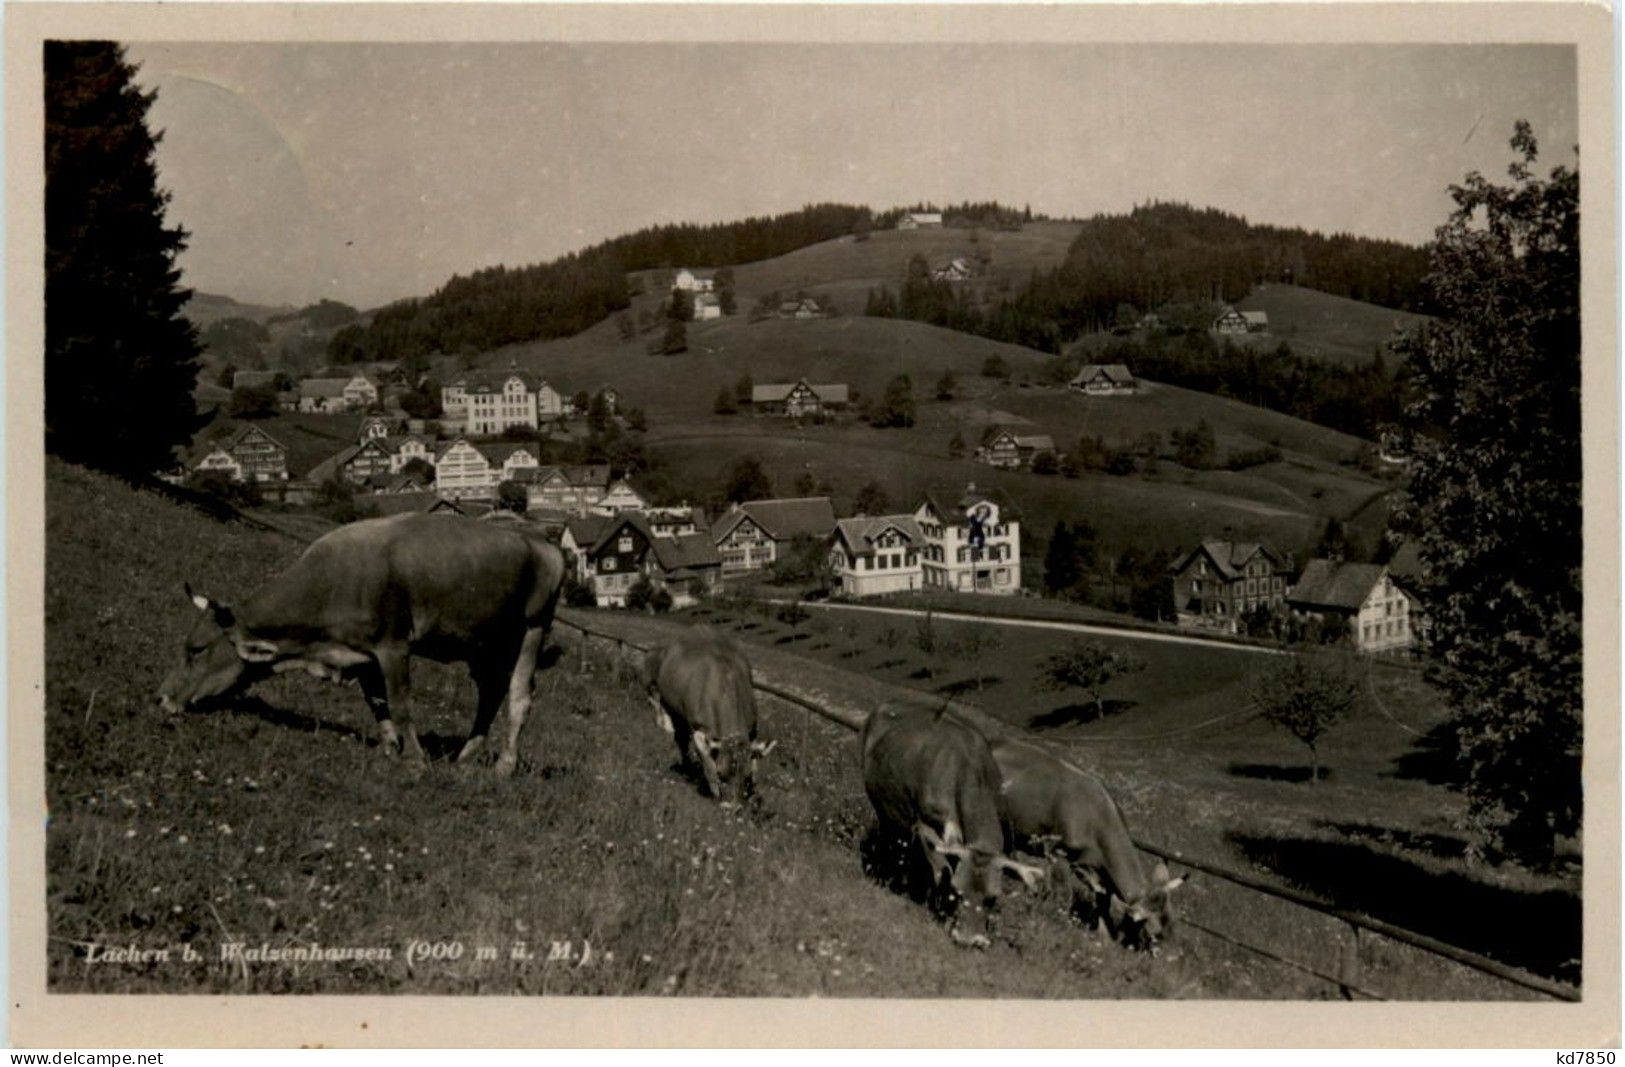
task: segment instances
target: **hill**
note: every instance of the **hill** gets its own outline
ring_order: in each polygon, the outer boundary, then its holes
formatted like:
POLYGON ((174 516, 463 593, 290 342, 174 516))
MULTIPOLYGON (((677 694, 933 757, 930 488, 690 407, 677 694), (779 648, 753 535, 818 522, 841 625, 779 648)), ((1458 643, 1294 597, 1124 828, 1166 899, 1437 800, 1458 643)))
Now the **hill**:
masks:
POLYGON ((1300 355, 1347 365, 1368 365, 1376 348, 1386 348, 1397 330, 1411 329, 1428 319, 1425 315, 1388 308, 1295 285, 1266 283, 1258 286, 1234 305, 1239 309, 1265 311, 1270 317, 1270 331, 1241 339, 1250 347, 1273 346, 1284 340, 1300 355))
POLYGON ((240 302, 229 296, 195 291, 181 310, 181 314, 201 329, 225 318, 240 318, 262 324, 275 316, 287 314, 296 310, 293 305, 268 306, 240 302))

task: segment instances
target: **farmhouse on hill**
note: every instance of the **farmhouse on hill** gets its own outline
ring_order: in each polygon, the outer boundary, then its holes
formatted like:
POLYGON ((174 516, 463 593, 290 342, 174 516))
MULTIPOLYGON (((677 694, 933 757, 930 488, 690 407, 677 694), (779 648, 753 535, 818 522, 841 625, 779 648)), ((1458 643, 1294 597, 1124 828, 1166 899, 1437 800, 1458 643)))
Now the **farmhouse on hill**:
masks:
POLYGON ((1241 618, 1262 606, 1273 611, 1285 603, 1293 569, 1292 557, 1261 543, 1207 540, 1177 559, 1170 567, 1177 626, 1188 628, 1213 629, 1234 633, 1239 631, 1241 618))
POLYGON ((922 589, 921 557, 926 546, 925 537, 913 516, 900 514, 869 517, 862 516, 838 520, 833 534, 830 558, 837 592, 857 598, 922 589))
POLYGON ((1233 307, 1226 306, 1213 321, 1211 328, 1214 332, 1224 335, 1242 335, 1253 332, 1266 332, 1269 328, 1268 312, 1260 311, 1239 311, 1233 307))
POLYGON ((974 271, 969 261, 963 257, 954 257, 946 264, 932 270, 932 279, 942 281, 960 281, 967 280, 973 276, 974 271))
POLYGON ((759 414, 785 415, 794 418, 820 414, 844 408, 848 402, 848 386, 844 383, 810 384, 804 378, 792 383, 768 383, 753 386, 751 400, 753 410, 759 414))
POLYGON ((672 289, 692 293, 699 293, 708 294, 714 292, 715 282, 714 277, 708 273, 699 273, 693 270, 685 268, 677 271, 673 279, 672 289))
POLYGON ((977 461, 993 467, 1015 470, 1029 468, 1034 458, 1044 453, 1055 454, 1056 447, 1052 436, 1045 434, 1022 435, 1007 429, 995 429, 989 433, 975 453, 977 461))
POLYGON ((942 227, 944 218, 940 212, 914 212, 904 214, 899 220, 896 226, 897 230, 914 230, 926 227, 942 227))
POLYGON ((1353 647, 1362 652, 1387 652, 1411 649, 1416 642, 1418 600, 1393 578, 1386 566, 1317 559, 1310 561, 1285 602, 1300 617, 1313 618, 1345 628, 1353 647))
POLYGON ((709 293, 703 293, 696 296, 693 302, 692 315, 693 321, 707 321, 720 319, 723 315, 718 297, 709 293))
POLYGON ((760 570, 774 563, 782 552, 795 538, 805 536, 822 540, 829 537, 835 528, 835 517, 832 505, 828 497, 806 497, 757 500, 736 505, 719 518, 712 530, 713 540, 718 548, 724 573, 731 574, 760 570))
POLYGON ((543 421, 563 419, 565 398, 543 379, 520 371, 511 364, 508 371, 495 373, 472 371, 454 377, 441 388, 441 401, 445 424, 474 436, 495 435, 513 427, 538 429, 543 421))
POLYGON ((1084 364, 1069 383, 1069 388, 1091 396, 1131 395, 1137 391, 1138 383, 1126 365, 1121 363, 1108 364, 1084 364))
POLYGON ((782 319, 804 320, 824 317, 825 311, 813 297, 803 297, 782 301, 777 309, 777 316, 782 319))

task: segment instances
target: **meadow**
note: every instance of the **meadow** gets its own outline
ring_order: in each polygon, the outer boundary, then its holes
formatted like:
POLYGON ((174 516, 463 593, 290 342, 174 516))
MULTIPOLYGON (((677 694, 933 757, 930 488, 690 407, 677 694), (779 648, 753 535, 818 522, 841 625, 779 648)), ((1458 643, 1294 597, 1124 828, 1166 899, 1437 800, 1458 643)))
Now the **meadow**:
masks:
MULTIPOLYGON (((1158 958, 1124 951, 1079 929, 1051 889, 1007 899, 988 952, 960 951, 919 903, 865 869, 865 841, 871 822, 849 733, 767 700, 764 733, 782 740, 765 769, 760 810, 729 814, 697 794, 650 715, 625 663, 596 650, 582 657, 559 628, 514 780, 444 762, 468 725, 473 691, 462 672, 421 663, 414 672, 416 719, 435 762, 413 770, 375 752, 370 718, 355 690, 282 675, 222 711, 164 716, 151 698, 194 611, 180 592, 185 579, 230 603, 287 564, 301 544, 269 532, 219 522, 166 498, 50 460, 47 471, 45 763, 49 817, 46 858, 49 983, 52 991, 554 993, 1087 997, 1327 997, 1336 989, 1193 931, 1176 936, 1158 958), (286 947, 388 946, 389 959, 271 965, 219 958, 222 943, 286 947), (89 945, 150 947, 192 943, 203 959, 186 965, 88 963, 89 945), (435 944, 464 946, 458 959, 408 957, 409 942, 435 944)), ((1181 902, 1213 924, 1321 958, 1335 958, 1336 926, 1196 879, 1181 902)), ((1519 992, 1423 956, 1369 940, 1361 944, 1367 980, 1400 997, 1509 997, 1519 992)), ((858 704, 907 694, 871 669, 855 672, 753 645, 757 667, 803 690, 858 704)), ((1161 814, 1170 794, 1200 812, 1203 783, 1168 782, 1126 764, 1109 775, 1137 830, 1177 846, 1182 833, 1161 814)), ((591 615, 660 630, 681 622, 591 615)))

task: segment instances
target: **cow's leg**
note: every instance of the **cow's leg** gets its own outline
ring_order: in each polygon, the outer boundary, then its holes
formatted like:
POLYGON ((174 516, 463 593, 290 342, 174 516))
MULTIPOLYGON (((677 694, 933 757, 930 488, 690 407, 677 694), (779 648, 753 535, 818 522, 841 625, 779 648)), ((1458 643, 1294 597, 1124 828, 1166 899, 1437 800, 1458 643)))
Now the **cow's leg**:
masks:
POLYGON ((509 777, 516 769, 518 739, 526 718, 531 701, 534 675, 539 655, 547 632, 544 628, 536 627, 526 631, 510 676, 508 692, 508 728, 503 750, 496 764, 496 772, 499 777, 509 777))
POLYGON ((410 681, 409 676, 409 657, 405 648, 385 647, 377 651, 376 656, 385 687, 387 703, 391 714, 398 724, 402 739, 402 751, 407 759, 416 763, 426 763, 427 759, 421 746, 411 719, 409 704, 410 681))
POLYGON ((397 755, 400 743, 398 733, 392 720, 385 682, 382 673, 375 664, 368 664, 359 670, 358 679, 365 699, 379 725, 379 748, 390 755, 397 755))
POLYGON ((716 764, 711 752, 711 741, 704 731, 695 730, 692 735, 690 745, 704 777, 708 791, 712 797, 719 799, 723 797, 720 776, 716 764))
POLYGON ((470 733, 456 758, 456 762, 463 763, 472 760, 485 748, 489 731, 501 707, 503 699, 507 696, 508 675, 503 666, 480 662, 473 665, 472 670, 478 693, 476 713, 470 733))

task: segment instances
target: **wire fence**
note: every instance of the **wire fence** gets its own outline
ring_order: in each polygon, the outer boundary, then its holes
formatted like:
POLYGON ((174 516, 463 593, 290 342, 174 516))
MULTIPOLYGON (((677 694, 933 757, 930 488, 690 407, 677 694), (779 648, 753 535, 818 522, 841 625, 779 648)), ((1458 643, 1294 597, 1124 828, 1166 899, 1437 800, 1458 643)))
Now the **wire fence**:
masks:
MULTIPOLYGON (((1569 1003, 1581 1001, 1581 993, 1576 987, 1535 975, 1422 933, 1340 907, 1318 897, 1136 838, 1133 843, 1145 852, 1250 891, 1281 900, 1346 924, 1352 934, 1341 956, 1339 974, 1334 975, 1188 918, 1181 922, 1205 934, 1338 987, 1345 996, 1379 1000, 1389 999, 1382 993, 1364 986, 1359 979, 1357 947, 1359 930, 1367 931, 1440 957, 1493 978, 1569 1003)), ((818 715, 853 731, 861 729, 864 715, 814 700, 753 676, 752 683, 757 690, 818 715)), ((586 639, 597 638, 614 644, 618 651, 649 652, 649 646, 559 617, 556 622, 582 633, 581 655, 585 656, 586 639)))

